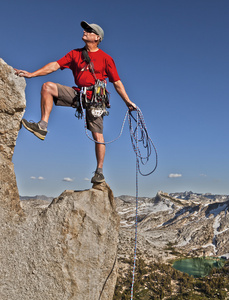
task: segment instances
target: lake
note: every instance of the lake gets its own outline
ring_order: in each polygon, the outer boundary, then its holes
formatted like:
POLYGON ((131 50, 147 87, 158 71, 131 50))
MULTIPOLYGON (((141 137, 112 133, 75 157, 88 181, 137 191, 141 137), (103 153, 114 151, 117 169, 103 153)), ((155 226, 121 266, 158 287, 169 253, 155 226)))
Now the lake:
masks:
POLYGON ((218 259, 204 258, 191 258, 189 259, 184 259, 178 260, 174 262, 173 266, 175 269, 180 271, 186 273, 191 276, 191 275, 196 278, 201 277, 203 277, 209 274, 210 270, 213 268, 221 268, 224 264, 223 260, 218 259))

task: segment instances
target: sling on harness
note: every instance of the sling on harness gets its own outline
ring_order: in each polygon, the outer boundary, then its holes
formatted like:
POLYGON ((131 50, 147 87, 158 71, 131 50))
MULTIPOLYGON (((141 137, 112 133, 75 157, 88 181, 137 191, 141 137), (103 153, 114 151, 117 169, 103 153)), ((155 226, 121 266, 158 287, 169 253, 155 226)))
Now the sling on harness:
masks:
MULTIPOLYGON (((84 57, 84 60, 87 64, 91 73, 93 74, 95 80, 95 84, 91 86, 87 87, 81 87, 81 89, 83 97, 83 108, 85 108, 89 109, 94 117, 106 116, 110 115, 106 108, 110 108, 109 94, 106 88, 106 80, 101 81, 96 77, 93 64, 88 54, 87 50, 83 47, 82 53, 84 57), (92 97, 90 101, 87 97, 87 91, 92 91, 92 97)), ((82 118, 83 114, 82 113, 82 108, 80 104, 79 97, 77 92, 76 90, 77 96, 76 107, 76 111, 75 116, 79 118, 82 118)))

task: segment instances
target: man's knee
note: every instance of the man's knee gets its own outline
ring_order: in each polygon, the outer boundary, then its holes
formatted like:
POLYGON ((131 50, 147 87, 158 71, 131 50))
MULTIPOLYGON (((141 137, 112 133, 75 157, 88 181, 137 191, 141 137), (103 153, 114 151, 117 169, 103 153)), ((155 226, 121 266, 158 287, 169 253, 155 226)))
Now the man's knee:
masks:
POLYGON ((92 132, 93 138, 98 142, 103 143, 104 142, 104 138, 102 133, 94 132, 92 132))
POLYGON ((53 96, 57 97, 58 95, 58 91, 57 84, 52 82, 47 82, 42 85, 41 94, 46 93, 48 93, 53 96))

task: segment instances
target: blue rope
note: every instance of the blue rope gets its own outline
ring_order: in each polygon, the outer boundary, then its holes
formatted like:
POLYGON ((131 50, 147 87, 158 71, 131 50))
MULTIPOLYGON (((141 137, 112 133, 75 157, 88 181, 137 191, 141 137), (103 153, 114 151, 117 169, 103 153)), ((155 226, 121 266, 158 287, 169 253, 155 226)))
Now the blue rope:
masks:
POLYGON ((131 118, 129 118, 129 122, 130 134, 133 148, 136 155, 136 205, 135 224, 135 236, 134 255, 134 261, 132 275, 131 295, 131 300, 133 299, 134 292, 133 290, 134 286, 135 274, 136 265, 137 251, 137 237, 138 217, 138 183, 139 159, 138 161, 139 146, 138 141, 139 143, 138 137, 138 128, 139 120, 138 115, 137 113, 136 128, 137 130, 133 131, 132 123, 131 122, 131 118))
POLYGON ((131 300, 133 300, 133 296, 134 292, 133 291, 134 285, 136 264, 137 252, 137 239, 138 217, 138 174, 141 174, 143 176, 147 176, 151 174, 156 170, 158 162, 158 157, 156 148, 153 143, 148 133, 145 121, 142 113, 139 107, 136 107, 136 119, 130 110, 127 110, 124 118, 119 136, 113 140, 107 142, 101 143, 97 141, 90 137, 88 133, 86 120, 85 113, 83 109, 82 100, 82 91, 81 89, 80 98, 81 108, 82 108, 85 126, 85 132, 88 138, 93 141, 100 144, 108 144, 113 142, 120 138, 123 131, 124 125, 128 115, 130 137, 131 137, 132 146, 136 156, 136 205, 135 228, 135 237, 134 256, 134 260, 132 276, 131 295, 131 300), (143 173, 140 168, 140 164, 145 165, 147 164, 149 160, 152 153, 152 148, 154 149, 155 155, 155 166, 151 171, 147 173, 143 173), (146 152, 146 156, 142 156, 140 149, 140 144, 142 144, 141 148, 145 148, 146 152), (133 122, 136 122, 134 127, 133 122))
POLYGON ((136 111, 137 116, 135 119, 130 111, 128 116, 129 122, 129 128, 132 144, 132 146, 136 156, 136 206, 135 229, 135 236, 134 257, 133 272, 131 290, 131 300, 133 299, 134 290, 134 284, 136 264, 137 252, 137 239, 138 217, 138 176, 139 172, 142 176, 147 176, 151 174, 156 170, 158 162, 158 157, 156 149, 150 137, 149 137, 143 115, 140 109, 137 106, 136 111), (144 174, 140 168, 140 164, 145 165, 149 160, 150 156, 152 153, 152 146, 155 152, 155 157, 156 161, 153 170, 148 173, 144 174), (146 151, 146 155, 143 157, 140 150, 140 144, 146 151), (134 128, 132 120, 136 123, 134 128))

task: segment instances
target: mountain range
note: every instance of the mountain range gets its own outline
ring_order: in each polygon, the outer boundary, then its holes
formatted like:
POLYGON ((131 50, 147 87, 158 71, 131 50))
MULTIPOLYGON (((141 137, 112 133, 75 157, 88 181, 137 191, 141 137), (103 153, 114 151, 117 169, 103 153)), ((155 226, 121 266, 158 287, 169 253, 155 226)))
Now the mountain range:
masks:
MULTIPOLYGON (((152 261, 152 260, 164 262, 168 260, 182 256, 203 256, 222 257, 229 258, 229 196, 225 195, 199 194, 191 192, 176 193, 168 194, 160 190, 154 198, 142 197, 138 198, 138 215, 137 254, 142 257, 145 261, 152 261)), ((116 198, 117 210, 121 219, 119 238, 118 253, 120 261, 133 258, 135 233, 136 199, 130 196, 121 196, 116 198)))

